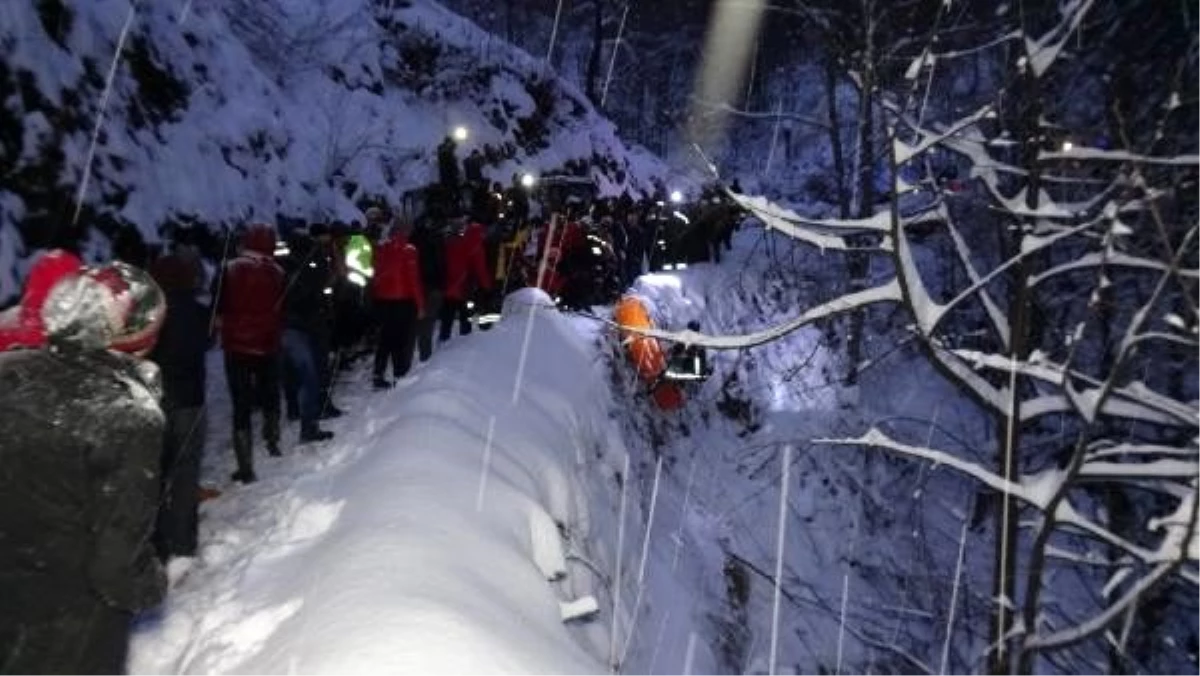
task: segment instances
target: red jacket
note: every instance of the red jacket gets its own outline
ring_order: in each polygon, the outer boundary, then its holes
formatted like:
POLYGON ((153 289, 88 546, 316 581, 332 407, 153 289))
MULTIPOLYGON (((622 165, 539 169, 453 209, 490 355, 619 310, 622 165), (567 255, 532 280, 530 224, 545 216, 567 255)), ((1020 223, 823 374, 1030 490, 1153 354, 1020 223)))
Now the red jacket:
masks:
POLYGON ((445 278, 443 294, 447 300, 466 300, 471 289, 470 278, 474 278, 475 285, 484 290, 490 290, 492 281, 488 272, 485 247, 485 235, 483 226, 477 223, 472 223, 461 233, 448 236, 445 242, 445 278))
POLYGON ((238 354, 267 355, 276 353, 280 348, 283 326, 282 302, 285 291, 285 273, 272 258, 276 238, 269 226, 253 226, 243 237, 243 254, 226 264, 218 300, 218 311, 221 317, 221 338, 225 351, 238 354))
POLYGON ((393 236, 378 245, 375 249, 373 262, 374 272, 372 283, 373 297, 379 300, 409 300, 415 302, 420 314, 424 314, 424 292, 420 272, 419 253, 415 245, 411 244, 407 237, 393 236))
POLYGON ((542 261, 540 260, 533 266, 530 275, 529 286, 537 286, 546 292, 552 297, 560 296, 565 285, 565 280, 558 270, 561 257, 558 247, 552 247, 545 255, 545 268, 541 275, 539 284, 539 272, 541 268, 542 261))

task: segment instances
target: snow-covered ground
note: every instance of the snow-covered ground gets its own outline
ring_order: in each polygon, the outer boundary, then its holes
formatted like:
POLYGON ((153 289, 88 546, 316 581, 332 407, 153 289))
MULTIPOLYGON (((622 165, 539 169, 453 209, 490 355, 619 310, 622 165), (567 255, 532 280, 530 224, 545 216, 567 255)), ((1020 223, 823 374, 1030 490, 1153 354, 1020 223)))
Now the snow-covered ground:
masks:
MULTIPOLYGON (((201 553, 186 571, 176 570, 171 594, 161 612, 141 620, 130 665, 134 672, 597 672, 616 664, 622 673, 766 672, 770 657, 780 482, 785 447, 791 449, 777 661, 780 669, 809 673, 824 669, 909 671, 929 666, 905 657, 940 638, 927 633, 945 596, 959 533, 946 514, 908 500, 926 490, 952 503, 963 487, 933 473, 876 459, 859 451, 810 444, 816 437, 853 434, 880 418, 922 414, 939 393, 937 379, 908 360, 868 372, 863 394, 841 388, 835 335, 810 327, 750 352, 713 353, 714 377, 689 391, 685 410, 667 415, 651 407, 619 353, 614 336, 589 318, 526 309, 536 293, 519 292, 495 330, 453 340, 396 391, 375 394, 362 371, 343 372, 334 398, 350 415, 329 424, 339 436, 324 445, 285 448, 284 459, 259 458, 259 484, 232 487, 228 404, 217 352, 211 366, 206 478, 227 491, 202 509, 201 553), (563 623, 560 604, 590 596, 598 603, 595 617, 563 623), (869 393, 901 379, 913 394, 895 401, 869 393), (552 582, 556 545, 564 549, 566 577, 552 582)), ((775 324, 834 282, 810 257, 748 226, 723 264, 642 277, 633 290, 652 302, 659 326, 676 329, 695 318, 706 332, 730 335, 775 324), (778 283, 783 274, 801 280, 789 286, 778 283)), ((939 427, 970 439, 969 419, 946 410, 939 427)), ((960 604, 959 617, 973 614, 982 586, 960 604)))
POLYGON ((189 567, 176 562, 170 595, 160 612, 142 619, 134 639, 130 668, 135 673, 432 673, 603 672, 610 652, 607 619, 563 621, 562 604, 593 598, 610 618, 609 571, 613 571, 618 537, 616 476, 625 455, 621 432, 607 416, 608 391, 585 338, 594 324, 524 307, 545 297, 527 290, 509 297, 516 305, 492 331, 455 339, 392 392, 372 393, 362 372, 344 373, 334 396, 350 414, 328 425, 338 436, 325 444, 293 447, 294 425, 285 430, 284 458, 270 459, 258 450, 259 483, 244 487, 228 485, 231 458, 228 403, 217 352, 211 363, 206 480, 223 488, 225 494, 202 506, 201 552, 189 567))

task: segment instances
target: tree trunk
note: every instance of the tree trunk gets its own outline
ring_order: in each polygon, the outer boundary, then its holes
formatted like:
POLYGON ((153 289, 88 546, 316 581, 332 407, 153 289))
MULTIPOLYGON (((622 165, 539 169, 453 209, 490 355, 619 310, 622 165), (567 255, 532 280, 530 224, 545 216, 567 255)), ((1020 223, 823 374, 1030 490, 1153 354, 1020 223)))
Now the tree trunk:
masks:
POLYGON ((592 43, 585 75, 585 89, 587 97, 598 109, 600 105, 600 98, 597 85, 597 81, 599 77, 603 37, 603 5, 602 0, 593 0, 593 30, 592 43))
MULTIPOLYGON (((991 639, 999 642, 988 667, 993 674, 1012 674, 1014 666, 1008 637, 1013 627, 1013 608, 1017 606, 1015 577, 1019 534, 1019 500, 1001 495, 996 513, 997 554, 994 560, 993 599, 1007 599, 1010 605, 1000 602, 993 617, 991 639)), ((1031 213, 1038 209, 1040 186, 1040 164, 1037 160, 1040 147, 1040 87, 1031 73, 1023 75, 1023 90, 1010 100, 1024 106, 1018 122, 1019 136, 1022 140, 1022 165, 1028 171, 1025 206, 1031 213)), ((1017 361, 1026 361, 1031 350, 1031 306, 1035 299, 1028 283, 1031 264, 1026 258, 1013 265, 1008 310, 1011 319, 1008 358, 1017 361)), ((1007 385, 1012 403, 1008 415, 999 418, 1001 444, 998 455, 998 473, 1009 481, 1017 481, 1021 469, 1020 454, 1022 437, 1020 388, 1016 375, 1010 375, 1007 385)), ((1006 239, 1005 258, 1019 254, 1024 231, 1033 228, 1036 218, 1025 218, 1022 226, 1006 239)), ((1041 584, 1040 571, 1033 571, 1025 586, 1025 594, 1036 593, 1041 584)), ((1027 672, 1031 665, 1032 655, 1021 655, 1019 671, 1027 672)))
POLYGON ((839 209, 839 218, 847 220, 850 216, 850 196, 846 180, 846 174, 844 152, 841 136, 840 119, 836 98, 837 78, 836 63, 830 55, 825 60, 824 78, 828 107, 829 132, 834 168, 834 177, 836 185, 837 201, 839 209))
MULTIPOLYGON (((875 205, 874 174, 875 166, 874 139, 875 135, 874 112, 874 70, 871 29, 867 27, 867 48, 862 70, 862 88, 859 94, 859 109, 858 113, 859 145, 858 190, 859 200, 857 216, 862 219, 874 215, 875 205)), ((859 308, 850 313, 846 355, 847 367, 845 378, 846 386, 857 385, 858 369, 861 359, 865 313, 865 309, 859 308)), ((850 282, 850 291, 855 292, 865 288, 868 261, 865 253, 849 251, 847 255, 847 265, 850 282)), ((853 246, 863 245, 862 236, 850 236, 847 241, 853 246)))

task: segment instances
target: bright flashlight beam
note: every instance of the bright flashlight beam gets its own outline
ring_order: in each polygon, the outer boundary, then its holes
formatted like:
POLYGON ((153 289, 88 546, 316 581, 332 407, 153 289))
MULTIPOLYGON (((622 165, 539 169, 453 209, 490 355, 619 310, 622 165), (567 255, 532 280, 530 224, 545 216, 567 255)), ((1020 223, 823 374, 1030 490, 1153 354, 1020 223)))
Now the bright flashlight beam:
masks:
POLYGON ((677 190, 671 192, 670 197, 671 202, 677 204, 683 202, 683 196, 681 192, 677 190))
POLYGON ((468 137, 468 131, 466 127, 462 126, 456 126, 453 131, 453 138, 458 141, 465 141, 468 137))
POLYGON ((767 3, 766 0, 719 0, 714 5, 709 21, 701 68, 694 86, 694 106, 691 117, 693 121, 689 136, 693 142, 704 148, 708 148, 722 140, 727 119, 727 113, 710 114, 703 104, 736 103, 745 90, 743 83, 767 3))
POLYGON ((536 178, 530 173, 525 173, 521 179, 521 183, 524 187, 529 188, 533 187, 536 182, 536 178))

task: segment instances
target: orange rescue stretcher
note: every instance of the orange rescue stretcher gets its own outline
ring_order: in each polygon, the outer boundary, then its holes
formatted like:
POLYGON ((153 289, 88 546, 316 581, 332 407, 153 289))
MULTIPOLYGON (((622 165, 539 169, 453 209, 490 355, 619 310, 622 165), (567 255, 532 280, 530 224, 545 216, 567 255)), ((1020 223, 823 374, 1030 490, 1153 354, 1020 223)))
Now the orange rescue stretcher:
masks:
MULTIPOLYGON (((684 394, 679 384, 663 378, 668 366, 666 355, 656 338, 621 329, 620 338, 628 360, 635 368, 640 378, 650 389, 651 397, 659 408, 665 410, 676 410, 684 405, 684 394)), ((614 320, 619 326, 641 329, 653 329, 654 325, 647 308, 642 300, 632 295, 625 295, 614 307, 614 320)))

